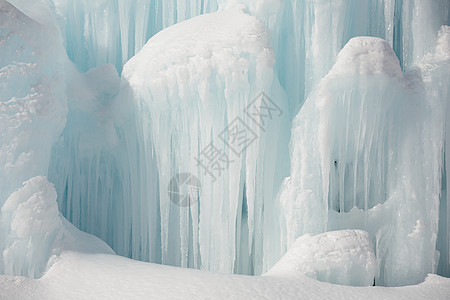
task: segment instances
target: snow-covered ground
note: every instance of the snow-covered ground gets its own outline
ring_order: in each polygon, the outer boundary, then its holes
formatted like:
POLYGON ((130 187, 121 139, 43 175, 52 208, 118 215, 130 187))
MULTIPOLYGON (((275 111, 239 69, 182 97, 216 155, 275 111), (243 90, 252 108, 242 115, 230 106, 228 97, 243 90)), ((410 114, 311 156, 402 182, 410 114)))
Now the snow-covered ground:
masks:
POLYGON ((428 275, 424 282, 414 286, 394 287, 355 287, 332 284, 318 281, 302 274, 286 276, 251 276, 223 274, 191 269, 185 269, 137 261, 110 254, 89 254, 77 252, 63 252, 59 258, 45 276, 38 280, 17 276, 0 276, 0 299, 167 299, 377 299, 439 299, 446 300, 450 294, 450 279, 434 275, 428 275))
POLYGON ((423 283, 414 286, 396 287, 350 287, 321 282, 300 274, 295 277, 257 276, 229 275, 196 270, 179 268, 136 261, 118 256, 103 254, 87 254, 72 252, 65 252, 44 277, 38 280, 15 276, 0 276, 0 299, 20 299, 378 299, 447 299, 450 294, 450 279, 430 274, 423 283))

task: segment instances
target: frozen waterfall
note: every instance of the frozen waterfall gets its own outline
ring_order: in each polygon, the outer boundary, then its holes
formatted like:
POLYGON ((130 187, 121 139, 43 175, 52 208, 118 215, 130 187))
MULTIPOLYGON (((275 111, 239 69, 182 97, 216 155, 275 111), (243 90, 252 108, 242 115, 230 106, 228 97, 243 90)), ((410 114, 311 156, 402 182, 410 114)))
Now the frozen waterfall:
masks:
MULTIPOLYGON (((322 238, 343 239, 343 244, 326 244, 330 252, 335 250, 344 255, 338 259, 327 257, 329 269, 307 257, 294 268, 321 280, 349 284, 371 284, 392 286, 421 283, 429 272, 450 277, 450 181, 448 160, 450 107, 450 3, 446 0, 425 1, 415 0, 166 0, 0 0, 0 208, 0 247, 3 257, 2 273, 40 277, 51 254, 50 247, 62 239, 64 219, 54 214, 55 205, 40 198, 57 199, 59 212, 75 226, 102 239, 119 255, 150 262, 229 273, 260 275, 275 265, 289 265, 292 251, 313 255, 305 249, 318 246, 322 238), (18 235, 10 223, 20 219, 19 204, 48 208, 49 236, 36 246, 43 256, 28 262, 26 246, 8 256, 18 235), (349 278, 348 271, 356 269, 361 278, 349 278), (353 249, 363 256, 355 260, 348 254, 353 249), (336 276, 344 267, 346 276, 336 276), (276 264, 286 252, 289 257, 276 264), (344 233, 329 233, 343 228, 344 233), (22 260, 15 268, 13 260, 22 260)), ((38 236, 25 234, 18 244, 38 236)))

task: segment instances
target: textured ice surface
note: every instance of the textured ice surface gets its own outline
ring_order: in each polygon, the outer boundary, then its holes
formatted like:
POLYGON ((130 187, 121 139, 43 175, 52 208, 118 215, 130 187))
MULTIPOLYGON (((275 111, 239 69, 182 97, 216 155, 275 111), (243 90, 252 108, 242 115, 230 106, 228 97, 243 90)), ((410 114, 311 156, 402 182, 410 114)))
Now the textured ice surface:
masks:
POLYGON ((0 249, 2 256, 0 263, 0 274, 19 275, 35 278, 41 277, 52 264, 56 256, 60 254, 61 250, 75 250, 80 252, 107 253, 114 253, 103 242, 76 229, 61 216, 58 210, 56 192, 53 185, 44 176, 37 176, 23 183, 23 187, 12 193, 1 208, 0 215, 1 230, 0 235, 0 249))
POLYGON ((322 281, 333 283, 360 286, 369 286, 373 285, 376 272, 376 262, 371 241, 368 233, 360 230, 345 230, 341 231, 333 231, 312 236, 308 234, 299 237, 280 261, 265 274, 267 276, 279 276, 299 272, 322 281))
POLYGON ((67 109, 65 92, 64 55, 63 47, 59 42, 57 33, 50 28, 42 25, 24 15, 7 2, 0 0, 0 90, 0 205, 2 205, 11 192, 21 186, 22 182, 34 176, 46 174, 50 157, 50 148, 64 126, 67 109))
POLYGON ((52 184, 48 182, 45 177, 35 177, 24 183, 23 187, 10 196, 1 208, 0 219, 2 230, 0 234, 1 241, 2 260, 0 266, 3 274, 17 275, 21 275, 33 278, 39 277, 45 269, 52 252, 55 247, 54 242, 60 237, 62 226, 56 200, 56 192, 52 184))
MULTIPOLYGON (((136 102, 138 137, 142 174, 149 173, 158 166, 159 198, 148 210, 158 207, 161 223, 162 262, 183 266, 200 267, 221 272, 261 273, 263 268, 263 251, 269 244, 263 244, 263 228, 269 236, 276 221, 276 210, 272 201, 280 180, 282 147, 288 143, 286 137, 277 133, 287 131, 285 98, 272 69, 274 58, 264 26, 255 18, 245 13, 240 5, 232 9, 197 17, 165 29, 153 37, 141 51, 124 66, 123 77, 129 83, 132 96, 136 102), (188 208, 179 208, 171 203, 167 189, 172 178, 182 172, 188 172, 198 177, 201 183, 201 199, 188 208), (213 163, 209 157, 216 156, 220 159, 213 163), (155 155, 155 162, 147 159, 155 155), (261 108, 260 115, 254 112, 261 108)), ((144 198, 149 198, 156 193, 141 186, 144 198)))
POLYGON ((280 198, 285 207, 288 244, 293 243, 295 237, 307 233, 318 233, 333 229, 350 228, 359 228, 367 230, 373 239, 378 265, 377 284, 392 285, 418 283, 428 272, 435 272, 439 256, 435 249, 437 233, 442 151, 443 117, 441 99, 426 96, 415 74, 404 76, 393 51, 384 40, 368 37, 352 38, 339 54, 335 65, 306 101, 293 123, 291 162, 291 175, 285 182, 280 198))

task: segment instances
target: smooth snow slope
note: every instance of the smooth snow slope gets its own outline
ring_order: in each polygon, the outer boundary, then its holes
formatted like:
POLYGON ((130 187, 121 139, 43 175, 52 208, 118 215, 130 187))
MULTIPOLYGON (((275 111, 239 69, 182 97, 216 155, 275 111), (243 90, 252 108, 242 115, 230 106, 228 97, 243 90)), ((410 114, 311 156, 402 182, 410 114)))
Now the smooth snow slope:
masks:
POLYGON ((450 292, 450 279, 429 274, 424 283, 413 286, 389 288, 383 287, 352 287, 321 282, 301 274, 287 277, 279 276, 261 276, 229 275, 197 270, 179 268, 136 261, 118 256, 102 254, 83 254, 75 252, 64 252, 58 260, 42 279, 34 280, 23 277, 0 276, 0 299, 113 299, 300 299, 426 299, 443 300, 448 299, 450 292))

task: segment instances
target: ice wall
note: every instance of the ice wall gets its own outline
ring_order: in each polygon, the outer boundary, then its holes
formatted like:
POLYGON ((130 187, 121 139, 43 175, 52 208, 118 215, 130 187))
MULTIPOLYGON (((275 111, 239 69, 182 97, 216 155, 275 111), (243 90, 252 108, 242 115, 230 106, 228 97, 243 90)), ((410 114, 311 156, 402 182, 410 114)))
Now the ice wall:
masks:
MULTIPOLYGON (((135 128, 132 117, 133 111, 131 99, 117 97, 121 87, 121 81, 113 65, 107 64, 91 70, 84 74, 75 74, 72 82, 67 91, 69 106, 66 127, 52 149, 52 159, 49 166, 49 180, 55 183, 60 211, 75 225, 82 230, 93 234, 108 242, 119 254, 143 260, 159 261, 157 255, 149 257, 146 248, 158 249, 157 239, 142 238, 140 228, 147 228, 151 224, 149 231, 158 232, 157 216, 150 214, 137 214, 148 206, 156 209, 155 203, 151 201, 150 193, 142 196, 139 194, 140 180, 149 180, 144 185, 152 191, 157 185, 157 178, 140 176, 135 128), (142 247, 134 246, 143 243, 142 247)), ((154 199, 156 195, 151 194, 154 199)))
POLYGON ((418 64, 422 74, 428 98, 433 99, 439 104, 437 109, 442 109, 445 115, 445 120, 444 124, 445 128, 444 139, 444 163, 441 165, 443 174, 442 178, 441 199, 439 213, 439 226, 437 248, 440 253, 440 260, 437 273, 446 276, 450 276, 450 211, 448 187, 450 186, 449 177, 449 164, 447 151, 450 145, 449 108, 448 101, 450 98, 449 90, 450 82, 450 26, 443 26, 438 34, 437 42, 434 49, 423 58, 418 64))
POLYGON ((1 1, 0 31, 1 45, 0 65, 1 101, 0 203, 32 176, 48 174, 57 191, 59 208, 76 226, 104 239, 120 254, 139 259, 176 265, 250 274, 262 272, 274 264, 300 234, 343 228, 362 228, 369 231, 377 252, 378 266, 377 284, 404 284, 406 275, 411 282, 423 279, 424 272, 436 270, 435 239, 440 253, 439 273, 449 275, 449 205, 446 197, 447 171, 440 153, 448 131, 442 128, 448 95, 448 27, 438 35, 439 26, 449 23, 449 2, 444 0, 428 1, 398 0, 216 1, 38 1, 10 0, 22 13, 1 1), (189 208, 173 206, 167 193, 170 180, 179 172, 189 172, 198 177, 202 185, 200 200, 189 208), (289 164, 286 142, 289 137, 289 119, 295 117, 309 95, 333 103, 319 109, 308 103, 310 115, 295 118, 292 145, 302 156, 292 156, 291 177, 286 179, 290 195, 281 199, 287 213, 282 212, 274 196, 289 164), (199 162, 210 142, 230 158, 227 168, 215 181, 199 162), (399 64, 385 43, 374 43, 375 52, 358 52, 354 46, 337 62, 339 51, 353 36, 366 35, 384 38, 399 58, 399 64), (232 124, 247 125, 257 138, 249 147, 235 155, 229 146, 232 124), (245 112, 254 99, 257 108, 272 101, 278 106, 262 112, 273 117, 269 127, 258 126, 254 114, 245 112), (172 27, 174 23, 217 9, 221 12, 172 27), (122 79, 118 76, 123 64, 141 49, 150 37, 155 36, 143 50, 128 63, 122 79), (84 74, 77 73, 67 63, 63 43, 69 56, 84 74), (310 126, 309 138, 299 138, 298 126, 310 126), (368 65, 353 57, 367 56, 368 65), (386 219, 389 226, 381 227, 375 223, 386 219), (319 118, 337 126, 326 127, 319 118), (401 255, 418 258, 406 262, 401 255), (439 213, 436 200, 441 195, 439 213), (235 5, 244 3, 244 7, 236 10, 235 5))
POLYGON ((137 125, 141 135, 139 139, 141 162, 146 162, 145 169, 150 170, 155 166, 144 158, 155 154, 159 180, 159 204, 161 223, 162 262, 166 263, 225 272, 261 273, 263 266, 264 230, 268 233, 276 220, 272 200, 281 176, 276 164, 281 160, 283 143, 287 142, 287 121, 283 113, 286 108, 284 95, 273 72, 273 57, 267 34, 259 20, 244 13, 243 7, 235 7, 229 10, 197 17, 166 29, 154 36, 141 51, 124 66, 123 76, 129 83, 138 108, 137 125), (201 185, 201 197, 194 195, 190 207, 179 207, 172 204, 167 189, 172 178, 181 172, 187 172, 199 178, 201 185))
POLYGON ((67 112, 67 105, 65 93, 66 77, 65 71, 66 61, 65 51, 60 42, 58 32, 50 26, 39 23, 23 14, 7 2, 0 1, 0 90, 0 206, 13 191, 21 186, 23 181, 38 175, 46 175, 50 157, 50 150, 53 143, 63 129, 67 112))
POLYGON ((334 66, 306 101, 293 123, 291 146, 291 176, 285 183, 279 199, 285 205, 288 245, 299 235, 343 228, 361 228, 367 230, 372 237, 377 257, 378 271, 376 283, 382 285, 400 285, 417 283, 424 279, 427 273, 436 272, 439 255, 435 248, 438 228, 440 183, 441 179, 443 128, 444 116, 442 106, 443 97, 428 95, 422 85, 420 76, 415 72, 403 74, 394 52, 385 40, 369 37, 358 37, 350 40, 340 53, 334 66))
POLYGON ((218 7, 216 0, 181 1, 177 0, 151 0, 147 1, 139 0, 101 0, 97 1, 85 0, 81 1, 61 0, 55 0, 54 2, 65 41, 65 45, 69 56, 74 63, 83 71, 108 63, 113 64, 120 73, 124 63, 141 49, 151 36, 163 29, 176 23, 204 13, 216 11, 218 7))
POLYGON ((51 267, 62 251, 75 251, 85 253, 105 253, 110 254, 114 253, 104 242, 95 237, 79 231, 61 215, 58 209, 56 192, 53 185, 49 182, 45 176, 36 176, 25 182, 22 187, 11 194, 0 210, 0 274, 17 275, 33 278, 39 278, 51 267))

